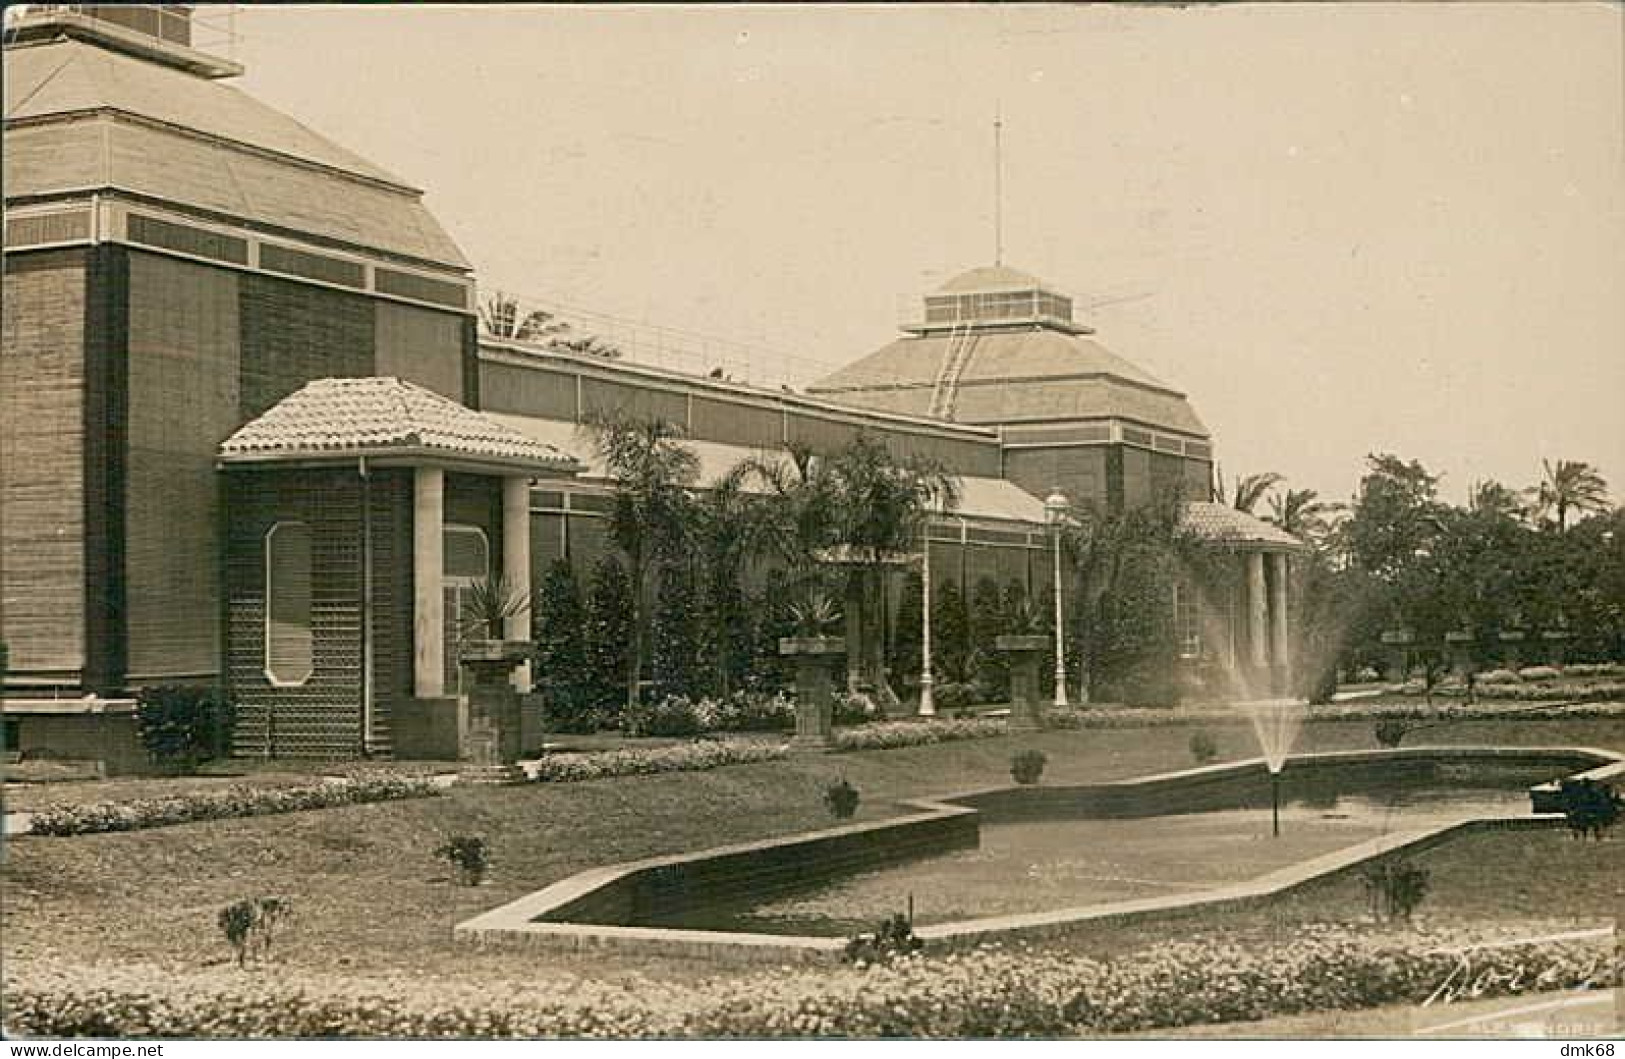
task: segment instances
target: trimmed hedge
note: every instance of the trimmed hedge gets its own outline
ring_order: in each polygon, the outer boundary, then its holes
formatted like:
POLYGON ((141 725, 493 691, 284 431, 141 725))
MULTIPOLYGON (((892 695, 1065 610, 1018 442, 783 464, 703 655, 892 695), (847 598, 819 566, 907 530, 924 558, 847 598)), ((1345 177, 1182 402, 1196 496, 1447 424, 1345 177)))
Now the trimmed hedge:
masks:
POLYGON ((578 753, 560 753, 543 756, 531 777, 538 782, 562 783, 653 773, 706 770, 727 765, 778 760, 789 755, 789 747, 783 744, 737 740, 707 740, 673 746, 578 753))
POLYGON ((1161 944, 1105 962, 1043 950, 987 948, 939 957, 906 957, 881 966, 777 970, 697 985, 649 980, 632 990, 617 982, 472 982, 406 977, 370 980, 297 974, 246 975, 226 967, 212 972, 179 972, 151 966, 24 966, 8 974, 6 1030, 11 1036, 397 1038, 964 1038, 1057 1037, 1135 1031, 1446 999, 1451 986, 1485 997, 1541 990, 1605 987, 1617 980, 1622 958, 1610 942, 1531 942, 1458 951, 1416 934, 1374 936, 1338 927, 1308 927, 1273 945, 1204 938, 1161 944))
POLYGON ((107 802, 45 810, 32 815, 29 834, 55 836, 127 831, 208 820, 256 816, 439 795, 440 789, 423 777, 372 776, 358 779, 273 788, 237 785, 221 791, 121 802, 107 802))
POLYGON ((1006 722, 996 719, 964 719, 958 720, 904 721, 872 724, 857 728, 836 730, 834 734, 834 750, 844 752, 900 748, 963 740, 996 737, 1007 733, 1006 722))

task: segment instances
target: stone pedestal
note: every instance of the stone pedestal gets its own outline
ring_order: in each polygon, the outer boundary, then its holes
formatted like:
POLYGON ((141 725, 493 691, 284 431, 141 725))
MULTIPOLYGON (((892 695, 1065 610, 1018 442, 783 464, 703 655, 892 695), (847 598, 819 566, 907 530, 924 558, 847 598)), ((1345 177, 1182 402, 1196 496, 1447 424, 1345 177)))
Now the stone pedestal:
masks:
POLYGON ((1048 638, 1040 635, 1000 635, 995 640, 995 647, 1009 657, 1011 707, 1008 724, 1011 731, 1036 731, 1042 728, 1043 698, 1040 683, 1039 665, 1042 654, 1050 644, 1048 638))
POLYGON ((1525 666, 1526 662, 1525 632, 1520 629, 1510 629, 1499 632, 1499 639, 1501 643, 1502 663, 1505 668, 1515 671, 1525 666))
POLYGON ((464 784, 511 784, 524 782, 526 777, 517 762, 521 749, 520 697, 512 685, 512 674, 530 655, 529 643, 502 641, 477 641, 464 645, 458 662, 470 677, 465 683, 468 699, 467 721, 460 750, 461 765, 457 782, 464 784))
POLYGON ((830 676, 831 660, 845 654, 845 645, 840 639, 821 637, 792 637, 779 639, 780 655, 793 658, 795 662, 797 701, 796 732, 792 746, 798 749, 825 750, 833 748, 833 683, 830 676))
POLYGON ((1474 645, 1474 637, 1470 631, 1452 631, 1446 633, 1444 637, 1450 670, 1458 678, 1463 678, 1475 668, 1474 645))

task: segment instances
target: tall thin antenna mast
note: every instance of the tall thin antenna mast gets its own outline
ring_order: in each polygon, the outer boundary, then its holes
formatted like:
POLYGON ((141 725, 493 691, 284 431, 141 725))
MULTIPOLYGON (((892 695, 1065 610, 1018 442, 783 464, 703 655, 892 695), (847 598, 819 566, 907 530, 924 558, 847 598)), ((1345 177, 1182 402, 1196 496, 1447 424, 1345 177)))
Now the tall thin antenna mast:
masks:
POLYGON ((1002 266, 1002 104, 996 107, 994 127, 995 169, 995 266, 1002 266))

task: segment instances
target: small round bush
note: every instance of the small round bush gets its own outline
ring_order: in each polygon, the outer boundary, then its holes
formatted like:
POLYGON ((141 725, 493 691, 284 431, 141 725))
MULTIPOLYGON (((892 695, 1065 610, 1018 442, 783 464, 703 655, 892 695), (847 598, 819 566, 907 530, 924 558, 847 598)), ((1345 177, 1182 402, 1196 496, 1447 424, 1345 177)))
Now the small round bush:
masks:
POLYGON ((1558 669, 1550 666, 1531 666, 1518 670, 1517 677, 1526 682, 1532 682, 1556 680, 1562 675, 1558 669))
POLYGON ((460 880, 464 885, 473 886, 479 885, 490 865, 488 844, 481 836, 452 836, 435 851, 435 855, 450 862, 458 871, 460 880))
POLYGON ((1409 725, 1403 721, 1395 719, 1383 719, 1376 724, 1374 732, 1376 740, 1382 748, 1397 748, 1410 729, 1409 725))
POLYGON ((830 813, 836 820, 848 820, 855 814, 860 800, 859 791, 844 778, 824 789, 823 802, 830 813))
POLYGON ((1017 752, 1011 759, 1011 774, 1016 783, 1023 785, 1032 785, 1038 782, 1047 763, 1047 756, 1041 751, 1034 749, 1017 752))
POLYGON ((1211 734, 1204 730, 1198 730, 1191 735, 1189 742, 1189 747, 1193 760, 1199 765, 1206 765, 1216 760, 1219 752, 1216 742, 1211 734))
POLYGON ((1481 685, 1495 685, 1516 684, 1520 682, 1520 678, 1517 673, 1509 669, 1493 669, 1478 675, 1477 683, 1481 685))

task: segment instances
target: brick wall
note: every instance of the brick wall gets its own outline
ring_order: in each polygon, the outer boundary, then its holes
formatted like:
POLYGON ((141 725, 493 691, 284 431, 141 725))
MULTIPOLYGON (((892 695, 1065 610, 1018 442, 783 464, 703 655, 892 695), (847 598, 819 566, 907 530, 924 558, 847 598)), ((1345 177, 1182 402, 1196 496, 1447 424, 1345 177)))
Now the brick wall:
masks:
POLYGON ((86 253, 75 250, 6 254, 0 366, 0 624, 0 635, 9 645, 11 679, 52 679, 76 685, 85 664, 85 496, 84 492, 86 253))

